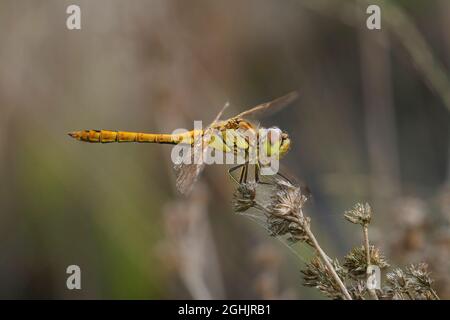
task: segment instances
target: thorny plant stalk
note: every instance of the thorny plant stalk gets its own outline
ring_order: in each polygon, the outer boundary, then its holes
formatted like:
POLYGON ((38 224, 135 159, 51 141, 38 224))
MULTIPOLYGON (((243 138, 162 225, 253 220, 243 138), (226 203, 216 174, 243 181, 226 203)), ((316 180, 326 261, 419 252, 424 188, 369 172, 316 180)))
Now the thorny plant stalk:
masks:
POLYGON ((290 234, 292 242, 299 240, 304 241, 315 249, 336 283, 339 287, 343 298, 347 300, 352 300, 350 294, 331 263, 329 258, 320 246, 316 238, 310 228, 310 219, 303 214, 302 207, 307 200, 306 196, 302 194, 300 188, 282 180, 276 180, 276 188, 269 205, 265 206, 256 200, 256 183, 246 183, 239 186, 234 195, 233 205, 236 212, 243 212, 253 208, 263 212, 267 218, 268 228, 272 235, 279 235, 290 234))
POLYGON ((430 291, 433 296, 436 300, 440 300, 440 299, 438 295, 434 289, 432 288, 430 288, 430 291))
MULTIPOLYGON (((363 230, 364 246, 365 253, 366 257, 366 281, 369 281, 370 274, 369 269, 370 264, 371 266, 371 250, 369 241, 368 228, 371 221, 372 216, 371 212, 371 208, 368 203, 364 204, 366 205, 358 204, 351 210, 346 212, 344 215, 347 220, 355 224, 360 224, 363 230)), ((375 290, 368 288, 368 292, 372 299, 379 300, 375 290)))
MULTIPOLYGON (((333 276, 335 280, 338 284, 346 300, 352 300, 352 299, 346 288, 344 284, 338 275, 336 271, 330 262, 329 258, 322 249, 319 244, 314 235, 311 231, 308 225, 304 227, 306 233, 308 237, 311 241, 314 247, 327 267, 330 272, 333 276)), ((302 215, 302 211, 300 208, 300 212, 302 215)))
MULTIPOLYGON (((368 226, 367 224, 363 226, 364 240, 365 251, 366 253, 367 267, 366 272, 367 280, 368 282, 370 274, 369 271, 369 267, 371 264, 370 252, 370 248, 368 232, 368 226)), ((368 289, 369 293, 373 299, 378 300, 378 297, 375 290, 373 289, 368 289)))
POLYGON ((369 249, 370 251, 369 243, 368 230, 368 226, 365 226, 363 227, 364 237, 365 251, 366 255, 367 265, 370 265, 371 261, 370 260, 370 254, 369 249))
POLYGON ((426 264, 411 265, 404 270, 398 268, 386 275, 386 286, 377 290, 368 287, 370 273, 368 271, 370 265, 377 265, 381 270, 389 266, 385 258, 376 247, 370 245, 368 232, 372 211, 370 205, 358 203, 350 210, 345 212, 344 216, 349 222, 360 225, 363 230, 363 246, 354 247, 345 257, 342 266, 337 259, 329 258, 319 244, 310 227, 310 218, 305 216, 302 209, 307 199, 298 186, 293 185, 288 181, 276 179, 271 194, 268 204, 264 204, 257 200, 256 183, 241 183, 234 194, 233 205, 235 212, 250 215, 246 211, 251 208, 255 209, 265 217, 265 224, 271 236, 288 236, 288 240, 292 242, 301 241, 314 248, 317 254, 302 272, 305 286, 314 287, 330 298, 350 300, 371 298, 372 299, 440 299, 432 287, 432 280, 426 264))

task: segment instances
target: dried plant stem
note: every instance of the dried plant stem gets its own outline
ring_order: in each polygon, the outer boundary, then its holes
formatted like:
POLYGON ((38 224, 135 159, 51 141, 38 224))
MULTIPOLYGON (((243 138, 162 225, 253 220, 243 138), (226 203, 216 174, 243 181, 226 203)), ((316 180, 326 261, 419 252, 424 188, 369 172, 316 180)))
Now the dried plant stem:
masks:
POLYGON ((238 187, 233 196, 233 205, 235 212, 240 213, 244 212, 251 208, 257 209, 266 218, 267 228, 271 236, 279 236, 288 235, 291 242, 301 241, 315 249, 316 255, 302 272, 305 286, 316 288, 329 298, 348 300, 370 298, 374 300, 379 300, 379 295, 383 298, 402 299, 409 297, 409 299, 439 299, 436 293, 431 287, 432 281, 428 267, 425 263, 408 266, 405 271, 398 268, 386 275, 387 286, 381 288, 381 279, 376 279, 380 285, 377 290, 368 285, 372 275, 368 272, 372 263, 381 269, 389 266, 385 258, 375 246, 370 247, 368 228, 372 218, 372 210, 369 204, 358 203, 351 209, 344 213, 345 219, 354 224, 361 225, 363 232, 363 245, 352 249, 345 257, 345 263, 341 266, 338 260, 329 258, 320 246, 310 227, 310 218, 303 214, 302 208, 308 198, 301 192, 300 187, 293 185, 288 181, 276 179, 273 192, 267 205, 260 203, 256 200, 256 183, 244 183, 238 187))
POLYGON ((440 300, 440 299, 436 292, 433 288, 430 288, 430 291, 436 300, 440 300))
MULTIPOLYGON (((366 223, 363 227, 364 239, 365 252, 366 252, 367 267, 366 271, 367 281, 369 278, 370 273, 369 275, 368 269, 371 264, 370 252, 370 248, 368 232, 368 226, 366 223)), ((373 300, 378 300, 378 297, 375 290, 373 289, 368 289, 369 294, 373 300)))
POLYGON ((370 252, 369 238, 368 233, 368 227, 366 224, 363 228, 364 238, 364 242, 366 257, 368 267, 371 263, 370 252))
MULTIPOLYGON (((308 237, 324 263, 339 286, 343 295, 345 300, 352 300, 352 299, 345 286, 341 279, 339 277, 336 271, 330 262, 330 261, 328 257, 322 249, 319 244, 317 240, 311 230, 308 224, 305 224, 304 227, 305 232, 308 237)), ((300 214, 303 215, 301 211, 300 209, 300 214)))

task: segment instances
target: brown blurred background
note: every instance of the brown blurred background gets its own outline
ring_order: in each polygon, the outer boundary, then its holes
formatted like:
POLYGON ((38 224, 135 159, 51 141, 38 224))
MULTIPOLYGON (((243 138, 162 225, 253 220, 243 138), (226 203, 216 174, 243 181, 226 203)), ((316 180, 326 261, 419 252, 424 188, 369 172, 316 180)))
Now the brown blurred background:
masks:
POLYGON ((362 240, 359 229, 344 222, 341 214, 359 201, 371 203, 375 216, 370 239, 380 245, 393 266, 422 261, 430 263, 440 296, 450 298, 450 248, 449 129, 450 89, 447 72, 450 61, 450 1, 370 1, 381 6, 382 31, 366 30, 366 1, 306 0, 214 0, 56 1, 2 0, 0 8, 0 298, 319 298, 315 290, 303 287, 299 270, 311 253, 301 245, 293 245, 290 250, 266 234, 260 226, 232 213, 230 202, 234 188, 223 166, 208 166, 191 200, 181 200, 175 191, 169 146, 128 144, 84 144, 71 140, 65 133, 81 129, 115 129, 166 133, 178 128, 190 128, 195 120, 211 121, 226 100, 231 103, 227 116, 299 88, 302 97, 292 106, 261 122, 267 126, 277 125, 291 134, 293 148, 283 162, 289 171, 310 187, 314 198, 306 210, 313 218, 312 228, 330 256, 341 256, 362 240), (78 264, 82 271, 82 291, 66 290, 66 266, 78 264), (66 27, 66 7, 72 3, 81 6, 81 30, 69 31, 66 27))

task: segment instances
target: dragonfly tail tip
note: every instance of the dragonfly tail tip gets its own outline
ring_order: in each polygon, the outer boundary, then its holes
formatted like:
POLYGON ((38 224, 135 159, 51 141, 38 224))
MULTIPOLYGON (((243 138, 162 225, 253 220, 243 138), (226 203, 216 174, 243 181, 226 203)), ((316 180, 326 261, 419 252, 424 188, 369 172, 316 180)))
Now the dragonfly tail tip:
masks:
POLYGON ((68 135, 73 138, 76 139, 80 138, 79 137, 79 135, 77 131, 73 131, 75 132, 68 132, 68 135))

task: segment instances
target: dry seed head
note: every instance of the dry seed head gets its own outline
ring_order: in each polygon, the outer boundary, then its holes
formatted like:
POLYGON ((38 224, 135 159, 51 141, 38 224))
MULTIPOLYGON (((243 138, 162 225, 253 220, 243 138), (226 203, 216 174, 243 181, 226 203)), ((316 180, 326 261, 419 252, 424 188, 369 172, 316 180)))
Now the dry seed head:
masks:
POLYGON ((308 198, 301 193, 300 187, 295 186, 288 182, 283 180, 277 180, 276 185, 275 192, 273 196, 271 197, 271 201, 267 209, 268 214, 280 217, 289 216, 297 218, 300 216, 300 210, 303 206, 308 198))
POLYGON ((438 299, 438 297, 431 286, 432 282, 433 282, 428 271, 428 267, 424 262, 416 265, 411 265, 404 271, 400 269, 396 269, 387 275, 387 287, 385 290, 387 298, 398 299, 438 299))
MULTIPOLYGON (((306 265, 306 269, 302 270, 303 277, 304 281, 304 285, 310 287, 314 287, 321 291, 325 295, 330 298, 335 299, 342 299, 342 293, 338 284, 332 276, 330 272, 320 258, 316 256, 306 265)), ((340 266, 338 260, 336 259, 334 260, 330 261, 341 279, 346 279, 346 273, 344 269, 340 266)))
POLYGON ((405 288, 408 284, 408 280, 404 272, 400 268, 396 268, 391 272, 386 275, 387 280, 388 284, 392 286, 392 287, 401 288, 405 288))
MULTIPOLYGON (((366 277, 367 264, 366 251, 364 246, 359 247, 355 247, 345 256, 343 266, 346 267, 349 273, 350 274, 356 277, 362 276, 366 277)), ((381 269, 388 267, 389 265, 387 262, 385 257, 380 253, 379 249, 374 246, 370 246, 369 253, 370 251, 370 260, 372 265, 377 265, 381 269)))
POLYGON ((268 215, 267 220, 268 228, 270 236, 281 236, 286 234, 290 232, 289 227, 290 222, 276 216, 272 216, 268 215))
POLYGON ((290 236, 289 240, 293 243, 298 242, 296 241, 305 242, 311 246, 313 246, 312 242, 307 233, 306 230, 310 225, 310 218, 308 217, 302 217, 298 220, 301 222, 297 223, 293 222, 289 224, 289 228, 290 236))
POLYGON ((233 195, 233 199, 232 204, 235 212, 244 212, 252 207, 256 206, 256 200, 255 202, 256 192, 256 183, 245 183, 239 185, 239 186, 233 195))
POLYGON ((307 226, 309 227, 310 218, 300 218, 299 223, 295 222, 292 222, 276 216, 268 216, 267 221, 268 229, 271 236, 278 236, 289 235, 288 239, 290 243, 301 242, 305 242, 311 244, 309 237, 305 231, 305 227, 307 226))
POLYGON ((405 298, 408 293, 408 278, 405 274, 401 269, 397 268, 391 272, 386 275, 386 280, 387 286, 385 290, 385 295, 389 298, 395 300, 401 300, 405 299, 405 298))
POLYGON ((301 241, 305 241, 309 243, 309 239, 304 229, 309 227, 310 219, 303 217, 301 210, 307 200, 306 196, 302 194, 301 189, 284 180, 277 180, 274 193, 265 211, 269 231, 272 236, 289 235, 289 241, 294 242, 301 241))
POLYGON ((406 273, 410 278, 410 284, 416 292, 421 292, 419 293, 425 292, 430 290, 432 285, 433 281, 430 276, 430 272, 428 270, 428 265, 425 263, 420 263, 416 265, 411 265, 406 268, 406 273))
POLYGON ((360 203, 357 203, 351 210, 347 211, 344 213, 344 217, 349 221, 355 224, 359 224, 363 226, 368 226, 366 225, 370 224, 371 218, 371 208, 369 204, 367 203, 364 205, 360 203))
POLYGON ((354 300, 360 300, 365 299, 365 297, 367 293, 366 279, 360 279, 351 284, 350 288, 348 288, 349 293, 354 300))

